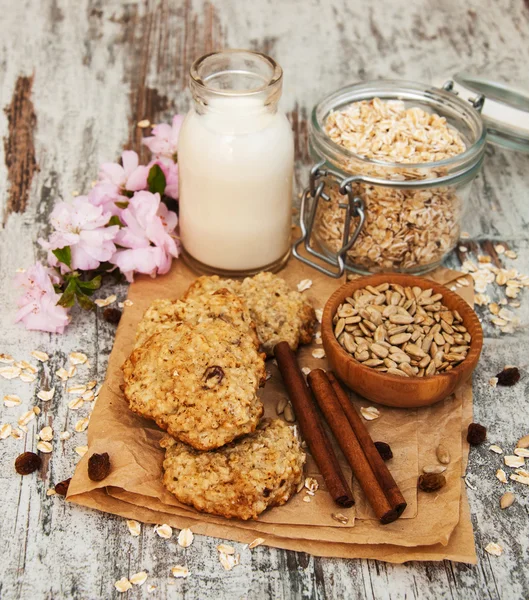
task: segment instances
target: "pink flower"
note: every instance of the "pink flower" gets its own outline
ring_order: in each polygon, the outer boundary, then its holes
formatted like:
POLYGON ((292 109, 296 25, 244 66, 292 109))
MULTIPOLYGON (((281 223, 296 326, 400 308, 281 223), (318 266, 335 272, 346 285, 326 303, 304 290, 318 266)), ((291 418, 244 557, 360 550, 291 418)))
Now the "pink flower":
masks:
POLYGON ((133 151, 124 151, 122 154, 122 165, 115 163, 104 163, 100 166, 99 177, 99 182, 109 183, 115 186, 116 192, 122 195, 124 191, 130 191, 134 192, 147 188, 148 166, 139 165, 139 158, 137 153, 133 151))
POLYGON ((169 159, 159 158, 150 162, 148 166, 149 170, 153 165, 157 164, 162 170, 166 179, 166 186, 164 191, 164 195, 174 199, 178 199, 178 164, 169 159))
POLYGON ((24 295, 16 301, 19 308, 16 315, 15 322, 22 321, 28 330, 39 330, 54 333, 62 333, 69 322, 67 310, 61 306, 57 305, 60 295, 55 291, 51 274, 41 263, 37 262, 25 272, 17 274, 15 278, 15 284, 25 290, 24 295))
POLYGON ((118 250, 110 260, 114 264, 124 273, 128 281, 132 281, 134 272, 144 273, 154 276, 168 272, 173 258, 178 256, 178 248, 176 243, 174 230, 177 224, 177 215, 160 202, 160 195, 144 191, 135 193, 131 199, 128 207, 122 211, 121 220, 126 226, 120 229, 116 235, 115 241, 117 245, 128 248, 124 250, 118 250))
POLYGON ((115 202, 128 202, 128 197, 121 195, 116 185, 108 182, 99 182, 89 191, 87 198, 92 205, 101 207, 103 211, 110 214, 119 216, 122 209, 117 206, 115 202))
POLYGON ((175 162, 177 161, 177 153, 179 132, 184 119, 184 115, 174 115, 172 125, 162 124, 157 125, 152 128, 152 136, 144 138, 143 142, 157 158, 165 157, 175 162))
MULTIPOLYGON (((51 251, 69 246, 71 250, 71 270, 89 270, 98 268, 101 262, 108 261, 115 251, 114 238, 119 229, 118 225, 106 227, 111 214, 103 212, 102 206, 95 206, 89 203, 86 196, 78 196, 72 203, 60 202, 56 206, 51 214, 50 220, 55 230, 47 241, 40 239, 39 243, 48 250, 48 261, 51 266, 58 266, 58 261, 51 251)), ((60 266, 63 273, 69 271, 68 267, 61 262, 60 266)))

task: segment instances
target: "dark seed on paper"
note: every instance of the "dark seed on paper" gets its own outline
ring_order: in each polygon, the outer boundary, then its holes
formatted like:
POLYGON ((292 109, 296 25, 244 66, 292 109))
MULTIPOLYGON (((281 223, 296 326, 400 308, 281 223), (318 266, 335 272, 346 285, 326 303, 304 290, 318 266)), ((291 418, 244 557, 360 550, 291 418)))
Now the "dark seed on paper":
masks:
POLYGON ((103 312, 103 316, 106 321, 113 324, 118 324, 122 316, 122 312, 118 309, 110 307, 106 307, 103 312))
POLYGON ((41 458, 36 454, 32 452, 24 452, 16 458, 15 463, 15 469, 18 474, 25 475, 30 474, 40 468, 41 464, 41 458))
POLYGON ((503 369, 496 377, 498 378, 497 385, 506 386, 512 386, 516 384, 520 379, 520 373, 517 367, 511 367, 503 369))
POLYGON ((378 441, 377 442, 373 442, 383 460, 385 461, 389 460, 393 458, 393 453, 388 443, 378 441))
POLYGON ((110 461, 108 453, 99 454, 95 453, 89 458, 88 465, 88 474, 89 478, 93 481, 101 481, 105 479, 110 472, 110 461))
POLYGON ((485 441, 487 432, 486 428, 482 425, 477 423, 471 423, 468 428, 467 437, 467 442, 472 445, 479 445, 485 441))
POLYGON ((66 496, 69 486, 71 479, 72 478, 69 478, 56 484, 54 489, 57 494, 64 496, 66 496))
POLYGON ((428 473, 420 475, 418 482, 418 488, 426 492, 433 492, 438 490, 445 486, 446 482, 446 478, 441 474, 428 473))

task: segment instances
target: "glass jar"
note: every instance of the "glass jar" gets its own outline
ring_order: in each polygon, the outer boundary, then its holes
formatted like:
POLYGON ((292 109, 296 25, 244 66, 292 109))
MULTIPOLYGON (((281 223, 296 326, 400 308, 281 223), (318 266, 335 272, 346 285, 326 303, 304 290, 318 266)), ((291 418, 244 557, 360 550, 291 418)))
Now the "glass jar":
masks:
POLYGON ((459 239, 462 214, 468 199, 470 187, 482 164, 486 142, 486 130, 476 107, 446 90, 428 87, 417 83, 397 81, 376 81, 349 86, 329 95, 314 108, 310 124, 310 152, 317 165, 311 170, 310 183, 302 198, 301 217, 302 238, 294 245, 294 254, 301 260, 327 274, 338 277, 348 270, 362 274, 394 271, 420 274, 435 268, 454 247, 459 239), (332 141, 325 129, 325 122, 330 113, 344 108, 352 103, 375 98, 385 101, 401 100, 406 108, 417 107, 445 118, 450 128, 458 131, 466 147, 462 153, 440 161, 412 164, 375 160, 354 153, 332 141), (298 251, 303 243, 308 254, 319 259, 319 263, 298 251), (320 265, 322 261, 334 267, 330 269, 320 265))
POLYGON ((278 271, 288 259, 290 248, 294 146, 292 129, 286 117, 278 108, 282 85, 282 70, 272 59, 260 53, 243 50, 230 50, 208 54, 198 59, 190 69, 190 86, 194 102, 183 123, 179 137, 180 231, 184 257, 196 271, 230 276, 250 275, 263 270, 278 271))

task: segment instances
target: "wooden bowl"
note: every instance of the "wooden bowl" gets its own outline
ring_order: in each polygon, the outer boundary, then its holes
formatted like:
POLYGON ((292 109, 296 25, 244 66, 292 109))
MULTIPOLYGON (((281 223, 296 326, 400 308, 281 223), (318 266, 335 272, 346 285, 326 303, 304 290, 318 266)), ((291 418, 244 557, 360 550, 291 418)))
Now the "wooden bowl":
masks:
POLYGON ((368 399, 387 406, 409 408, 431 405, 449 396, 463 382, 468 379, 478 363, 483 343, 483 332, 475 312, 462 298, 444 286, 423 278, 404 274, 382 274, 358 278, 342 286, 334 292, 325 305, 322 320, 322 342, 330 365, 337 376, 353 390, 368 399), (447 372, 427 377, 405 377, 383 373, 363 365, 344 350, 338 342, 334 334, 332 320, 339 306, 358 289, 364 288, 368 285, 376 286, 386 282, 399 284, 404 287, 409 286, 417 286, 424 289, 432 288, 434 294, 441 293, 443 297, 442 303, 450 309, 457 310, 463 319, 463 323, 472 337, 467 357, 457 366, 447 372))

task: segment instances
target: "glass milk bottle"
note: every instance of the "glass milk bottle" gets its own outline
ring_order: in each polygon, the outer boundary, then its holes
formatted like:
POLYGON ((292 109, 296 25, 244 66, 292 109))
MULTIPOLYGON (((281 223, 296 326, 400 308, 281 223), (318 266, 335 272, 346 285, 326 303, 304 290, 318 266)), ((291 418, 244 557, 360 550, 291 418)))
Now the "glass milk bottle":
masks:
POLYGON ((290 251, 292 190, 294 145, 292 129, 285 115, 277 109, 282 87, 282 70, 271 58, 256 52, 241 50, 230 50, 208 54, 198 59, 190 69, 190 86, 194 102, 182 126, 179 137, 180 231, 184 257, 196 271, 234 276, 249 275, 264 270, 278 270, 287 261, 290 251))

